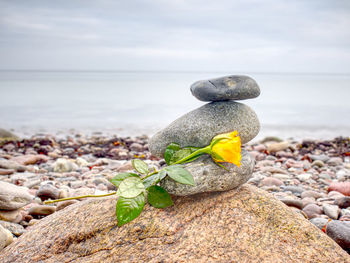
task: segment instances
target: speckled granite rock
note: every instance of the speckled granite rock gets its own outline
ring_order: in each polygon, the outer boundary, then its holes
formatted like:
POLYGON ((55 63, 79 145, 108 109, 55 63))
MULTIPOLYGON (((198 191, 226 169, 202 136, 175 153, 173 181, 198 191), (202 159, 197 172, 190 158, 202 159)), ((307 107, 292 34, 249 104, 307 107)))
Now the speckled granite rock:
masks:
POLYGON ((258 133, 260 128, 260 124, 256 114, 251 108, 246 105, 232 101, 227 101, 223 102, 215 102, 209 103, 186 114, 174 121, 167 127, 154 135, 150 140, 149 147, 152 154, 156 156, 162 157, 166 148, 170 143, 174 142, 179 144, 183 147, 188 146, 203 147, 209 145, 212 139, 215 135, 236 130, 239 132, 243 144, 248 142, 254 138, 258 133))
POLYGON ((254 161, 247 151, 242 150, 242 154, 241 167, 238 167, 233 164, 228 163, 224 166, 230 170, 227 171, 213 162, 210 156, 207 155, 200 158, 193 162, 186 164, 185 167, 192 175, 196 185, 192 186, 177 183, 173 180, 167 177, 161 182, 161 186, 167 190, 171 194, 179 196, 193 195, 199 193, 219 191, 224 191, 233 189, 243 184, 249 180, 254 169, 254 161))
POLYGON ((259 87, 255 81, 251 78, 247 76, 230 75, 232 76, 227 76, 208 80, 204 80, 198 81, 191 85, 191 91, 194 96, 198 99, 202 101, 214 101, 237 100, 241 100, 255 98, 260 95, 260 91, 259 87))
POLYGON ((79 263, 102 262, 246 262, 323 263, 335 262, 340 263, 350 262, 350 256, 332 240, 300 215, 296 213, 269 194, 250 185, 244 185, 240 189, 224 192, 208 193, 185 197, 174 198, 175 206, 165 209, 156 209, 147 205, 140 217, 122 227, 118 227, 115 215, 116 198, 92 199, 74 204, 39 221, 0 254, 0 262, 7 263, 39 262, 43 263, 70 262, 79 263))

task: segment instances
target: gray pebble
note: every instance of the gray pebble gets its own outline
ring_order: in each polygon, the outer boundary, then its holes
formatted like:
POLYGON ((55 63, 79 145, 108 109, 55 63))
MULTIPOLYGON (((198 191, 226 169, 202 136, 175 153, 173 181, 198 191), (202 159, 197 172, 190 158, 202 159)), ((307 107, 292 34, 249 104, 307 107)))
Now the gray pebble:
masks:
POLYGON ((322 230, 324 226, 328 223, 328 219, 317 217, 310 219, 310 222, 320 229, 321 230, 322 230))
POLYGON ((334 157, 330 158, 327 162, 328 165, 333 166, 337 166, 342 164, 343 162, 342 158, 338 157, 334 157))
POLYGON ((332 220, 334 221, 329 222, 326 227, 326 234, 334 240, 339 245, 345 250, 350 253, 350 225, 344 222, 336 220, 332 220))
POLYGON ((338 218, 340 211, 339 207, 337 205, 333 205, 324 203, 322 206, 323 208, 324 213, 332 219, 338 219, 338 218))
POLYGON ((247 76, 238 76, 233 75, 207 80, 198 81, 191 85, 191 91, 193 95, 198 99, 202 101, 214 101, 237 100, 241 100, 255 98, 260 95, 260 91, 259 87, 255 81, 251 78, 247 76))
POLYGON ((321 215, 323 211, 322 212, 322 208, 315 204, 310 204, 306 205, 303 209, 303 211, 310 219, 319 216, 317 215, 321 215))
POLYGON ((323 162, 327 162, 330 158, 329 156, 325 155, 309 155, 310 159, 314 161, 319 160, 323 162))
POLYGON ((296 196, 300 197, 302 192, 305 190, 301 187, 290 185, 291 186, 287 186, 283 188, 284 193, 285 192, 289 191, 293 193, 296 196))
POLYGON ((36 196, 40 198, 43 202, 44 201, 48 199, 58 199, 59 197, 59 191, 56 187, 51 184, 46 183, 48 184, 41 185, 38 190, 36 194, 36 196))
POLYGON ((343 197, 337 198, 334 202, 334 204, 339 206, 341 208, 346 208, 350 207, 350 197, 346 196, 347 197, 343 197))

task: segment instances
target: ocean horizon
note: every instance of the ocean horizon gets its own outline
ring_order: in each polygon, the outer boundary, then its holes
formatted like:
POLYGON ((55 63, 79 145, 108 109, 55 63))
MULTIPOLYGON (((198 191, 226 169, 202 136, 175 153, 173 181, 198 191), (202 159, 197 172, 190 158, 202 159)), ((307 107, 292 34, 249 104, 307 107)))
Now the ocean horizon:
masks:
POLYGON ((72 131, 86 133, 99 132, 124 136, 151 135, 185 113, 205 104, 193 97, 190 91, 190 85, 198 80, 214 78, 229 75, 247 75, 255 79, 260 86, 261 94, 258 98, 239 101, 250 106, 257 114, 261 123, 261 131, 257 139, 267 136, 277 136, 283 138, 299 138, 329 139, 339 136, 349 136, 350 124, 349 116, 350 110, 350 81, 350 74, 300 73, 209 72, 133 71, 112 71, 62 70, 58 71, 42 70, 0 70, 0 92, 1 96, 0 113, 0 127, 12 130, 21 136, 29 136, 36 132, 65 133, 72 131))

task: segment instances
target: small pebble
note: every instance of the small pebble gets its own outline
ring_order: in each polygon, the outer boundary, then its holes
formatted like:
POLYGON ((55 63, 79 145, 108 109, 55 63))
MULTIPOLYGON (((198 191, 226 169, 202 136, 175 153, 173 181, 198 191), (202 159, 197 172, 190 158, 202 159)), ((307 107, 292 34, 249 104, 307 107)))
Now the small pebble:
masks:
POLYGON ((28 211, 28 214, 34 216, 46 216, 51 214, 55 212, 56 211, 56 207, 55 206, 41 205, 31 207, 28 211))
POLYGON ((319 214, 320 216, 323 212, 322 207, 321 209, 318 205, 314 204, 309 204, 307 205, 302 209, 304 213, 308 216, 309 219, 316 217, 318 217, 319 214))

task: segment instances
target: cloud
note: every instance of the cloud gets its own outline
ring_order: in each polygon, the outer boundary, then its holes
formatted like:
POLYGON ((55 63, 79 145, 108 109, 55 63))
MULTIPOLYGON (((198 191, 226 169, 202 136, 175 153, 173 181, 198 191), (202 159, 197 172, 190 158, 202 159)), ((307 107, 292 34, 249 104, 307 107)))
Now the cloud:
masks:
POLYGON ((130 2, 122 1, 62 1, 58 2, 34 0, 29 3, 25 1, 4 1, 0 3, 0 54, 3 58, 0 62, 0 68, 62 68, 67 67, 71 69, 140 69, 193 70, 239 69, 257 71, 274 71, 345 72, 350 66, 349 56, 350 50, 350 7, 348 1, 334 1, 330 3, 324 0, 298 1, 270 0, 264 1, 252 0, 228 1, 187 1, 183 0, 171 1, 160 0, 146 1, 139 0, 130 2))

